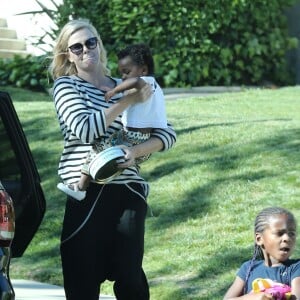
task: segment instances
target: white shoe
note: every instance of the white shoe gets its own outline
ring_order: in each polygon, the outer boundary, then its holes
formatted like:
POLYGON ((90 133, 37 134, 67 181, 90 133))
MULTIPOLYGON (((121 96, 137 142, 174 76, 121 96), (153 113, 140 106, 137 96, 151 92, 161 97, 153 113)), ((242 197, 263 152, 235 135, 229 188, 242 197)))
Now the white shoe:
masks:
MULTIPOLYGON (((69 187, 69 186, 62 183, 58 183, 57 186, 57 188, 73 198, 80 201, 84 199, 86 196, 86 191, 74 190, 69 187)), ((76 185, 73 187, 77 187, 76 185)))

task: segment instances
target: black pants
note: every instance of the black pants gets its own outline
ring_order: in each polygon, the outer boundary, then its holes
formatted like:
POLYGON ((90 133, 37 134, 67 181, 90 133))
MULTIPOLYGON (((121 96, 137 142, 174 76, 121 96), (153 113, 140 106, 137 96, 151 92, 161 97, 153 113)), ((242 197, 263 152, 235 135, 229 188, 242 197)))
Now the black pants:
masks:
POLYGON ((117 184, 100 185, 92 183, 87 192, 87 198, 80 202, 71 198, 67 200, 61 240, 61 254, 65 291, 67 300, 99 300, 100 285, 107 279, 114 281, 114 292, 118 300, 146 300, 150 298, 147 280, 142 267, 144 248, 144 229, 147 206, 146 202, 136 193, 132 189, 144 196, 142 185, 134 183, 129 184, 130 188, 125 185, 117 184))

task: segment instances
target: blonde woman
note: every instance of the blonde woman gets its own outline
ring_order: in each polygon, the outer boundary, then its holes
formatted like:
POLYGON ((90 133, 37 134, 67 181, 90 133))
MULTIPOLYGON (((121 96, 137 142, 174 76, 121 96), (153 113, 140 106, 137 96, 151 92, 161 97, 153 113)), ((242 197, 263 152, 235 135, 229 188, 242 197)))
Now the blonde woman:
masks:
MULTIPOLYGON (((124 171, 107 184, 100 184, 92 181, 86 191, 86 197, 80 202, 69 196, 66 203, 61 239, 61 254, 65 291, 67 300, 99 300, 100 285, 106 280, 114 280, 114 291, 117 299, 144 300, 149 299, 149 289, 146 277, 142 267, 144 248, 144 229, 147 206, 148 184, 140 175, 135 163, 136 158, 156 152, 169 150, 176 142, 176 134, 169 124, 168 128, 155 128, 146 142, 130 147, 124 147, 126 161, 118 166, 124 171)), ((93 25, 88 20, 72 20, 62 28, 53 51, 53 60, 50 70, 54 80, 53 97, 59 123, 64 140, 64 148, 59 162, 58 173, 64 183, 69 185, 76 184, 80 178, 82 166, 95 140, 100 140, 105 144, 113 134, 123 129, 122 112, 132 104, 146 100, 151 94, 151 89, 147 84, 140 90, 132 94, 121 97, 117 95, 108 102, 105 101, 105 93, 120 84, 123 80, 110 77, 106 65, 106 53, 99 34, 93 25)))

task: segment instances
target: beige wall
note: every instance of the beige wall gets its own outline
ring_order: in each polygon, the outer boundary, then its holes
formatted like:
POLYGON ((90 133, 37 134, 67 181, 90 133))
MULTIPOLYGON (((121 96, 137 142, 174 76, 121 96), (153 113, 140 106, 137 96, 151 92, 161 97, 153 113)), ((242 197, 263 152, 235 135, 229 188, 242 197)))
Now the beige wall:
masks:
POLYGON ((0 18, 0 58, 10 58, 17 54, 22 56, 26 56, 28 54, 26 48, 26 43, 25 41, 18 38, 15 30, 11 28, 8 28, 6 19, 2 18, 0 18))

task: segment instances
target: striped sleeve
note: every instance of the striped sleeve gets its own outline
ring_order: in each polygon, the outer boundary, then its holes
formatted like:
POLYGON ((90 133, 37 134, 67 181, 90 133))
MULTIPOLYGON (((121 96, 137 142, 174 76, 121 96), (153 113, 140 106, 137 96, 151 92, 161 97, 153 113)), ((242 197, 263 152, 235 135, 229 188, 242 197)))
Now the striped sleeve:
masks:
POLYGON ((106 122, 105 116, 103 110, 91 110, 88 106, 88 101, 82 97, 82 93, 78 88, 73 80, 69 77, 62 77, 57 79, 54 85, 53 96, 59 120, 60 124, 64 124, 78 139, 85 143, 92 143, 96 139, 104 135, 105 134, 106 122))
POLYGON ((175 144, 176 140, 176 134, 174 129, 171 124, 168 123, 168 127, 166 128, 155 128, 150 136, 159 138, 162 142, 163 144, 163 148, 161 151, 161 152, 166 151, 171 148, 175 144))

